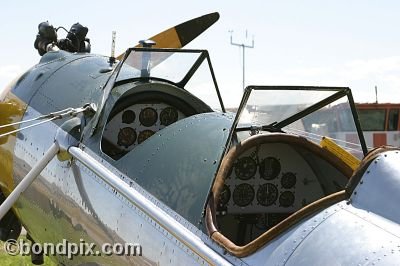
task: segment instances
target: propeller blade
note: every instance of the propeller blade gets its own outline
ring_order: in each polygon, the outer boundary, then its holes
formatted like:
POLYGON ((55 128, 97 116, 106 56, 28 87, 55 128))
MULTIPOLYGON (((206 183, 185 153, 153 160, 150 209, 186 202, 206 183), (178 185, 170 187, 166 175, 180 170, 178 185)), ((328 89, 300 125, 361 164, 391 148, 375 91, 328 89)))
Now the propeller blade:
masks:
MULTIPOLYGON (((212 25, 219 19, 219 15, 218 11, 213 13, 207 14, 187 21, 166 30, 148 39, 155 41, 157 43, 152 47, 157 48, 181 48, 190 42, 202 33, 212 25)), ((119 60, 123 59, 124 54, 120 54, 117 58, 119 60)), ((141 45, 137 45, 134 47, 141 47, 141 45)))

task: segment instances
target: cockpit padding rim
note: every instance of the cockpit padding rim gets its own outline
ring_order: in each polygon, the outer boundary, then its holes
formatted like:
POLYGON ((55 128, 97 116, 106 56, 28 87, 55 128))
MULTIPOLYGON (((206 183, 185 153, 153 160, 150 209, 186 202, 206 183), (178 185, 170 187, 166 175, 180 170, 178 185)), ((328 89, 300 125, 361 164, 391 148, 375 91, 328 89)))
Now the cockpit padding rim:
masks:
POLYGON ((148 91, 146 92, 140 92, 127 95, 120 98, 114 105, 114 107, 110 113, 107 119, 107 123, 116 115, 128 107, 137 104, 141 104, 158 102, 165 103, 175 108, 183 113, 187 117, 199 113, 196 109, 182 99, 178 99, 178 98, 167 93, 156 91, 148 91))
POLYGON ((216 242, 228 251, 228 252, 237 257, 246 257, 252 254, 272 240, 305 218, 317 212, 344 200, 348 199, 346 192, 344 190, 331 194, 312 203, 304 207, 291 215, 249 243, 243 246, 239 246, 235 244, 221 233, 215 226, 216 222, 213 218, 213 211, 209 203, 207 206, 205 220, 209 236, 216 242))
MULTIPOLYGON (((134 78, 117 81, 114 87, 116 87, 130 83, 137 84, 136 86, 150 85, 153 86, 158 84, 163 86, 168 85, 166 86, 172 87, 180 92, 180 95, 173 95, 173 97, 177 97, 183 100, 196 109, 197 113, 213 112, 213 110, 211 107, 202 101, 197 97, 188 91, 184 88, 175 83, 168 80, 157 78, 151 77, 153 78, 145 78, 147 79, 139 78, 134 78)), ((145 92, 152 92, 156 93, 158 92, 170 94, 156 89, 152 88, 146 91, 134 92, 134 94, 145 92)))

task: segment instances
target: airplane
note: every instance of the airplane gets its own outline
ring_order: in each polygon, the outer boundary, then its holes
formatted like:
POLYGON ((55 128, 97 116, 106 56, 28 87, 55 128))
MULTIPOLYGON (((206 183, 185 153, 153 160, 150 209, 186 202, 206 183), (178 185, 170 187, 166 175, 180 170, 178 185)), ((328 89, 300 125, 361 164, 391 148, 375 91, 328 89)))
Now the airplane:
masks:
MULTIPOLYGON (((400 260, 400 169, 398 148, 386 147, 368 150, 359 121, 351 91, 348 87, 285 86, 247 86, 236 114, 225 108, 208 51, 181 48, 218 20, 218 13, 211 13, 178 25, 144 41, 138 47, 130 48, 119 57, 90 54, 90 40, 86 38, 87 28, 75 23, 65 39, 57 40, 56 30, 48 23, 40 24, 35 46, 42 56, 40 62, 14 81, 0 93, 0 199, 0 240, 17 239, 23 225, 32 243, 93 243, 97 251, 105 243, 136 243, 140 245, 134 254, 121 255, 52 253, 50 258, 60 265, 364 265, 396 265, 400 260), (324 128, 323 135, 318 134, 324 112, 340 105, 339 119, 347 122, 346 132, 353 135, 351 140, 341 138, 336 129, 324 128)), ((43 253, 32 253, 32 263, 43 264, 43 253)))

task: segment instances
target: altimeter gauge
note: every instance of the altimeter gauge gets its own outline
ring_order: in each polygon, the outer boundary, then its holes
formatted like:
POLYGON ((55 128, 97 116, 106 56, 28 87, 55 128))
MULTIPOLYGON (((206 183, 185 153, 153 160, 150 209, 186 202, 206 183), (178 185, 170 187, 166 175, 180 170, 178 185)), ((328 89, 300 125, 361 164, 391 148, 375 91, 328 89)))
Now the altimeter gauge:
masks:
POLYGON ((149 107, 145 107, 140 113, 139 116, 139 120, 142 125, 148 127, 152 126, 157 122, 158 116, 157 111, 153 108, 149 107))
POLYGON ((238 159, 235 165, 235 171, 236 177, 242 180, 247 180, 253 177, 255 174, 257 170, 257 165, 255 160, 250 157, 243 157, 238 159))
POLYGON ((161 125, 167 126, 177 121, 178 119, 178 112, 175 108, 171 107, 167 107, 163 109, 160 114, 160 119, 161 125))
POLYGON ((125 146, 123 147, 127 148, 135 143, 137 136, 136 132, 133 128, 129 127, 125 127, 121 129, 120 130, 118 134, 118 140, 117 144, 120 146, 125 146))
POLYGON ((279 202, 280 206, 285 207, 289 207, 293 206, 293 205, 295 201, 295 195, 290 191, 284 191, 286 192, 282 192, 279 198, 279 202))
POLYGON ((138 136, 138 144, 140 144, 146 140, 154 134, 155 132, 151 130, 144 130, 140 132, 138 136))
POLYGON ((277 187, 273 184, 269 183, 267 183, 260 186, 257 191, 257 200, 260 205, 265 206, 269 206, 274 204, 278 198, 278 191, 277 187))
POLYGON ((255 194, 253 187, 249 184, 245 183, 243 183, 237 186, 236 186, 233 192, 233 202, 237 205, 241 207, 244 207, 248 205, 253 201, 255 194))
POLYGON ((296 183, 296 176, 295 174, 291 172, 287 172, 282 175, 281 182, 282 187, 286 189, 289 189, 294 187, 296 183))
POLYGON ((126 124, 130 124, 133 123, 136 117, 135 112, 131 110, 127 110, 123 112, 122 117, 122 122, 126 124))
POLYGON ((225 206, 229 201, 231 196, 231 192, 228 185, 224 184, 224 185, 221 192, 219 196, 219 205, 221 206, 225 206))
POLYGON ((281 170, 281 165, 278 159, 274 157, 268 157, 264 159, 263 159, 260 164, 260 170, 259 170, 261 178, 265 179, 266 180, 271 180, 276 178, 279 174, 281 170))

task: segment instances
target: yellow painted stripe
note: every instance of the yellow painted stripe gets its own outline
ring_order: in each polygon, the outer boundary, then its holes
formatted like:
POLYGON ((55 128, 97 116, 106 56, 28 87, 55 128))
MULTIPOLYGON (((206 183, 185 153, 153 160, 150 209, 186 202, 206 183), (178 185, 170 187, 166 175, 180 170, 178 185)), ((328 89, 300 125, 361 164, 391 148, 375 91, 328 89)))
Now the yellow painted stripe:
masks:
POLYGON ((167 30, 150 38, 150 40, 152 40, 156 42, 155 48, 181 48, 182 46, 180 40, 176 31, 175 27, 167 30))
MULTIPOLYGON (((0 138, 0 187, 5 194, 9 195, 14 188, 13 169, 13 157, 16 140, 16 133, 0 138)), ((2 99, 0 97, 0 125, 3 125, 16 122, 21 121, 27 107, 27 104, 10 92, 12 85, 5 89, 9 90, 1 93, 6 96, 2 99)), ((8 127, 4 128, 0 128, 0 134, 8 132, 17 129, 16 127, 8 127)))
POLYGON ((332 140, 326 137, 323 137, 320 143, 320 146, 333 154, 340 159, 352 169, 355 170, 359 166, 360 162, 360 160, 350 153, 338 145, 332 140))

